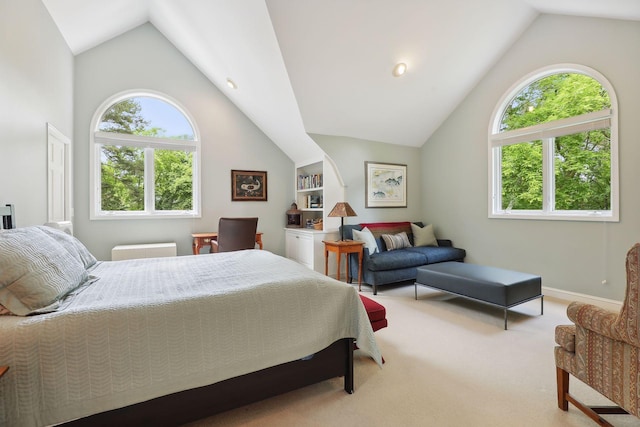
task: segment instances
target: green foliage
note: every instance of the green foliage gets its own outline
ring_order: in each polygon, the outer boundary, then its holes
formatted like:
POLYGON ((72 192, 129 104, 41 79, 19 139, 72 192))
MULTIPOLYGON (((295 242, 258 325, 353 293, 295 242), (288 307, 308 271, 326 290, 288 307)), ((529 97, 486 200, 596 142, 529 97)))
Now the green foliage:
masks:
POLYGON ((102 210, 109 211, 137 211, 144 210, 144 153, 142 149, 133 147, 103 146, 102 151, 101 181, 102 205, 102 210))
MULTIPOLYGON (((554 141, 555 210, 610 210, 610 128, 557 137, 554 141)), ((521 91, 512 101, 506 110, 501 123, 501 131, 513 130, 610 108, 611 103, 608 94, 596 80, 581 74, 555 74, 534 82, 521 91)), ((502 208, 542 210, 542 145, 540 141, 532 143, 525 142, 502 147, 502 208)))
POLYGON ((606 210, 610 208, 610 170, 611 166, 610 147, 610 129, 604 129, 556 138, 556 153, 554 167, 556 186, 556 210, 606 210))
POLYGON ((192 210, 192 161, 193 157, 193 153, 173 150, 155 150, 155 210, 192 210))
MULTIPOLYGON (((135 147, 121 146, 103 146, 101 153, 101 208, 105 211, 145 211, 144 198, 144 149, 135 147)), ((192 161, 193 157, 192 153, 176 150, 166 150, 154 149, 155 184, 155 210, 192 210, 192 161)), ((128 99, 111 106, 104 115, 99 127, 100 131, 155 137, 161 136, 165 133, 162 128, 149 127, 149 122, 142 117, 140 104, 134 99, 128 99)), ((191 139, 186 134, 183 139, 191 139)))
POLYGON ((149 122, 144 119, 140 114, 141 110, 140 104, 133 99, 128 99, 115 104, 108 109, 103 116, 102 120, 99 127, 101 131, 118 133, 123 134, 144 134, 149 122))
POLYGON ((502 148, 502 209, 542 210, 542 144, 540 140, 530 143, 513 144, 502 148))

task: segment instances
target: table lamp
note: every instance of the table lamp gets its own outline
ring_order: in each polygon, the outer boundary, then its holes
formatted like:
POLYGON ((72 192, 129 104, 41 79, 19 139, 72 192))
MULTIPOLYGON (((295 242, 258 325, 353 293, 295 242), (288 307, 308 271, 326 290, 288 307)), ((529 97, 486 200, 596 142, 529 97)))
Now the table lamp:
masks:
POLYGON ((349 217, 358 216, 355 212, 347 202, 338 202, 331 211, 328 215, 328 217, 341 217, 341 241, 344 241, 344 217, 349 217))

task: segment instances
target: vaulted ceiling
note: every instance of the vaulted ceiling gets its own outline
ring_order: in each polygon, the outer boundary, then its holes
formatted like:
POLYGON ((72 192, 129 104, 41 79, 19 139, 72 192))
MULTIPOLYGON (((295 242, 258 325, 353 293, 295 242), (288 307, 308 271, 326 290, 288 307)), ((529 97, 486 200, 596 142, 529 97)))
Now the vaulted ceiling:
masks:
POLYGON ((498 59, 540 13, 640 20, 640 0, 264 0, 42 0, 75 55, 149 21, 190 60, 290 157, 297 162, 307 159, 317 148, 307 133, 343 136, 417 147, 423 144, 498 59), (398 78, 391 74, 397 62, 407 63, 407 72, 398 78), (236 90, 227 86, 228 78, 237 84, 236 90))

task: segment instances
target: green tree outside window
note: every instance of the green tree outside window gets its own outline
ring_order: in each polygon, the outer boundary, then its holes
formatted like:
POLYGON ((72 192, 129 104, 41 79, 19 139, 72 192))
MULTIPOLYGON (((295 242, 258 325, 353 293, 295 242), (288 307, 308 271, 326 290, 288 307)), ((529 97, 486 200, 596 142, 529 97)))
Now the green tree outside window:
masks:
MULTIPOLYGON (((553 165, 554 210, 585 211, 611 210, 611 128, 607 127, 551 138, 553 165)), ((500 124, 500 133, 600 111, 611 108, 609 95, 599 82, 588 76, 576 73, 562 73, 548 76, 531 83, 517 94, 506 108, 500 124)), ((543 156, 542 141, 536 140, 501 146, 502 210, 541 210, 543 205, 543 176, 542 172, 543 156)))
MULTIPOLYGON (((147 183, 153 187, 154 210, 159 211, 189 211, 193 209, 193 152, 188 150, 151 148, 144 148, 124 143, 120 145, 102 145, 100 150, 101 172, 101 211, 145 211, 145 154, 153 156, 154 183, 147 183)), ((151 125, 151 121, 145 117, 141 104, 144 98, 130 98, 112 105, 103 115, 98 130, 103 132, 178 140, 193 140, 193 132, 168 136, 163 128, 151 125)), ((175 114, 181 115, 175 108, 175 114)))

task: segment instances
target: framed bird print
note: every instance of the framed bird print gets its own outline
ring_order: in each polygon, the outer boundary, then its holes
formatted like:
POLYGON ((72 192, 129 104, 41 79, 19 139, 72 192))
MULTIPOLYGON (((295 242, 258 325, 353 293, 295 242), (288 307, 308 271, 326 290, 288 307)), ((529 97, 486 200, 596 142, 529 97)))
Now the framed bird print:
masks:
POLYGON ((255 171, 231 170, 231 185, 232 201, 267 201, 267 171, 255 171))

